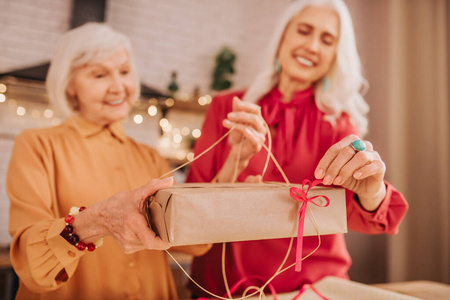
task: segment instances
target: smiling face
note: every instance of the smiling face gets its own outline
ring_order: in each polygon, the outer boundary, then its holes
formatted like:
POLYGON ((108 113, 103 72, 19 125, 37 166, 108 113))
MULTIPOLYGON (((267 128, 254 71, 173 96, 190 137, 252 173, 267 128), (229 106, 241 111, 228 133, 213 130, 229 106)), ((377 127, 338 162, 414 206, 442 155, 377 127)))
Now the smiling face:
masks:
POLYGON ((136 90, 136 84, 134 75, 132 72, 128 54, 125 49, 121 49, 113 54, 105 60, 95 63, 84 65, 75 69, 73 77, 67 88, 67 93, 77 101, 79 114, 84 118, 93 123, 104 126, 123 119, 131 112, 135 98, 136 90))
POLYGON ((289 87, 289 89, 302 90, 309 87, 328 73, 335 60, 337 45, 339 37, 339 18, 336 12, 326 7, 321 7, 309 6, 302 10, 298 15, 294 16, 287 26, 278 51, 278 56, 281 66, 279 88, 283 93, 283 88, 289 87))

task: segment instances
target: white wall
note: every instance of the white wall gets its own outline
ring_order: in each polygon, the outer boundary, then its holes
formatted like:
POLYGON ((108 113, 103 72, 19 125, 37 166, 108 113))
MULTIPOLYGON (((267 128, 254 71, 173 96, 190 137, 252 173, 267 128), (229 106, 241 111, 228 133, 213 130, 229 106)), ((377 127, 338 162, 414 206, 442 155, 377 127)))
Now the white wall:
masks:
MULTIPOLYGON (((148 1, 136 0, 107 0, 106 22, 129 36, 132 42, 142 76, 144 82, 165 92, 170 80, 171 71, 177 71, 180 91, 189 95, 197 85, 202 93, 208 93, 214 62, 214 58, 222 46, 227 45, 237 53, 236 74, 233 79, 236 87, 246 86, 257 70, 264 44, 278 15, 290 0, 273 0, 269 1, 251 0, 229 0, 225 1, 213 0, 152 0, 148 1)), ((69 28, 71 12, 71 0, 0 0, 0 73, 36 65, 50 60, 54 46, 59 36, 69 28)))
POLYGON ((52 55, 55 43, 62 33, 68 29, 70 24, 71 4, 72 0, 41 0, 37 1, 31 0, 0 0, 0 73, 3 73, 14 70, 35 65, 49 61, 52 55))
POLYGON ((198 85, 202 93, 209 92, 212 70, 214 66, 214 57, 222 46, 226 45, 232 48, 237 54, 235 82, 238 87, 246 86, 257 70, 264 45, 271 28, 280 10, 290 1, 286 0, 268 1, 252 0, 238 1, 199 0, 189 1, 178 0, 164 1, 115 0, 109 2, 107 13, 107 22, 131 37, 141 64, 144 82, 161 90, 165 91, 169 82, 171 70, 178 71, 178 75, 181 91, 185 93, 191 93, 194 87, 198 85))

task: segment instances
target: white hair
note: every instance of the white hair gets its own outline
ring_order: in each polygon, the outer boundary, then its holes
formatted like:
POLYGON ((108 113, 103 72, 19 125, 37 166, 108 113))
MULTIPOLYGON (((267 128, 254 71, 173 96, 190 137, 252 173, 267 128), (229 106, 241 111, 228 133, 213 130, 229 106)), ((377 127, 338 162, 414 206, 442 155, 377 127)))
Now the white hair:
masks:
POLYGON ((125 49, 128 54, 132 72, 136 83, 136 99, 140 94, 140 81, 134 61, 130 41, 126 36, 114 30, 106 24, 90 22, 71 30, 70 30, 63 35, 58 42, 46 78, 46 87, 50 102, 64 117, 70 116, 75 110, 75 101, 66 91, 69 83, 72 78, 74 69, 89 63, 96 63, 102 61, 121 49, 125 49))
POLYGON ((367 133, 368 125, 367 114, 370 108, 362 96, 367 91, 368 84, 362 74, 362 69, 360 59, 357 50, 353 25, 351 17, 347 7, 342 0, 298 0, 290 4, 282 15, 275 29, 268 51, 266 60, 262 64, 262 70, 249 87, 244 96, 244 100, 254 103, 271 90, 279 81, 279 76, 275 69, 275 63, 279 46, 286 28, 293 17, 309 6, 324 6, 334 10, 340 18, 340 31, 335 62, 326 76, 329 79, 325 90, 323 78, 315 84, 315 99, 317 107, 326 114, 325 119, 333 124, 343 111, 348 114, 352 123, 362 136, 367 133))

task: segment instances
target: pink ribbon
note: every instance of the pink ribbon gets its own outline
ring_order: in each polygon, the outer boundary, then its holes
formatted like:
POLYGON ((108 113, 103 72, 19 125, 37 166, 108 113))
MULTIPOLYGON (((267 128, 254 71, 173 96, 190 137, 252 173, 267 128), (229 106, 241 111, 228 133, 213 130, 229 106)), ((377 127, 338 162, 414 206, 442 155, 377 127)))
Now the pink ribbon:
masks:
POLYGON ((304 284, 297 295, 291 300, 296 300, 309 288, 313 290, 321 299, 325 300, 329 300, 331 299, 327 298, 324 296, 318 291, 314 288, 312 284, 304 284))
POLYGON ((303 231, 305 215, 308 202, 320 207, 327 207, 331 201, 327 197, 323 195, 319 195, 308 198, 307 195, 311 188, 323 182, 320 180, 316 180, 312 182, 306 178, 302 183, 302 188, 294 187, 290 187, 290 195, 295 201, 303 202, 298 214, 298 222, 297 241, 296 258, 296 262, 295 271, 300 272, 302 267, 301 265, 302 261, 303 235, 303 231), (326 200, 326 205, 321 205, 312 200, 321 197, 326 200), (305 193, 305 185, 308 186, 305 193))

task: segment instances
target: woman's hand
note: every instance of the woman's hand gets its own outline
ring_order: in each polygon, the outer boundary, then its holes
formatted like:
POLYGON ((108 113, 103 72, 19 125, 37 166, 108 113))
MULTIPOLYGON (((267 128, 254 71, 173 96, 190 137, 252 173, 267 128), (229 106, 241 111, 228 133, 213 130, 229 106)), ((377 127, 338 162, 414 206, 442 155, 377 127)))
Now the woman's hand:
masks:
POLYGON ((229 113, 223 122, 223 126, 230 129, 235 126, 234 130, 230 133, 228 141, 234 151, 236 152, 240 150, 240 160, 249 160, 251 156, 260 151, 265 140, 265 136, 267 132, 264 125, 264 121, 261 115, 261 107, 255 104, 241 101, 238 97, 233 97, 233 112, 229 113), (242 141, 242 147, 240 144, 242 141))
POLYGON ((76 216, 73 225, 79 235, 81 240, 89 242, 97 240, 102 237, 107 236, 112 236, 125 253, 129 254, 140 250, 147 249, 163 250, 167 249, 171 246, 162 240, 149 228, 146 220, 142 213, 143 204, 147 196, 155 194, 158 190, 171 187, 173 183, 173 177, 160 180, 153 180, 138 189, 118 193, 109 198, 99 202, 91 206, 76 216))
POLYGON ((234 126, 234 130, 230 133, 228 141, 231 147, 230 153, 223 167, 218 175, 218 180, 221 182, 233 181, 234 168, 238 167, 237 176, 247 165, 252 156, 260 151, 264 142, 267 131, 264 125, 264 121, 261 115, 261 110, 258 105, 241 101, 238 97, 233 97, 233 111, 227 115, 227 119, 223 120, 223 126, 230 129, 234 126))
POLYGON ((384 177, 386 169, 385 165, 378 153, 373 149, 373 145, 368 141, 364 141, 366 147, 366 151, 356 151, 349 145, 354 141, 360 139, 355 135, 349 135, 337 143, 330 147, 320 161, 315 171, 315 178, 322 179, 325 185, 332 185, 341 186, 352 191, 358 195, 361 204, 367 211, 375 211, 386 196, 386 188, 384 182, 384 177))

